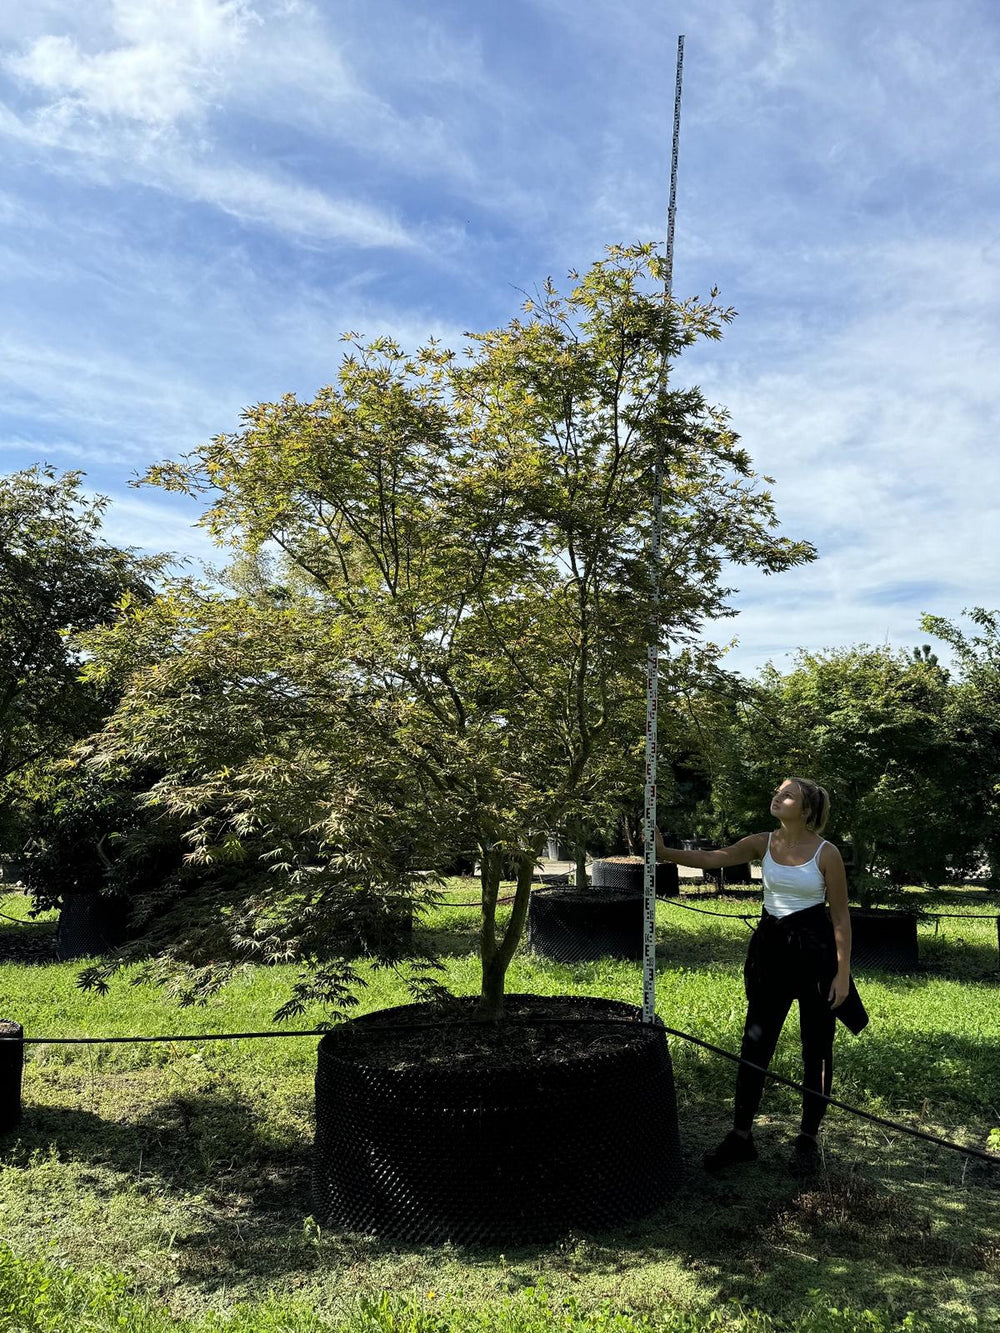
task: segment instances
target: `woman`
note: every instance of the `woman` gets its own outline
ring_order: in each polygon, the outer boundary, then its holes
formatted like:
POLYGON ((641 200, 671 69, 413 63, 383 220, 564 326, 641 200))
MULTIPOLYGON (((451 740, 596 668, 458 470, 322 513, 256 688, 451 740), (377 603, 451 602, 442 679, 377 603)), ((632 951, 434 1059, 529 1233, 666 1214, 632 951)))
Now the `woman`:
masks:
POLYGON ((733 1129, 703 1161, 710 1172, 758 1158, 751 1127, 762 1096, 765 1073, 793 999, 798 999, 805 1086, 800 1134, 795 1138, 790 1166, 797 1174, 809 1174, 819 1166, 817 1135, 827 1104, 817 1093, 829 1096, 832 1083, 833 1041, 837 1012, 851 994, 851 1027, 858 1031, 867 1020, 850 977, 851 930, 844 865, 838 848, 820 836, 829 816, 829 796, 824 788, 804 778, 788 778, 775 790, 769 811, 781 824, 776 832, 754 834, 716 852, 667 849, 657 828, 657 858, 694 868, 714 869, 762 859, 764 904, 761 920, 750 941, 744 974, 748 1006, 741 1055, 761 1070, 738 1066, 733 1129))

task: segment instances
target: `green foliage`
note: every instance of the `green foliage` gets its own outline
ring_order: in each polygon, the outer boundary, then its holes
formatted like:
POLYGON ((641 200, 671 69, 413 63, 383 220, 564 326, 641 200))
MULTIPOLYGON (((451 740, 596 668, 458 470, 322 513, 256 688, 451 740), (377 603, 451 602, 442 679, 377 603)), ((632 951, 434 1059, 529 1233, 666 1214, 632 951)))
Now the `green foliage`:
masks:
POLYGON ((20 829, 8 780, 40 756, 60 754, 75 740, 97 727, 114 700, 79 679, 79 659, 66 642, 72 633, 89 630, 114 618, 116 604, 124 593, 146 603, 154 596, 151 581, 170 562, 167 556, 141 558, 100 541, 97 536, 108 498, 96 497, 88 504, 79 488, 81 472, 56 473, 48 466, 0 476, 0 785, 0 810, 7 804, 0 830, 0 852, 17 850, 20 829))
POLYGON ((784 674, 769 666, 739 700, 702 700, 703 731, 713 738, 706 757, 713 774, 713 807, 719 830, 744 832, 762 826, 774 783, 797 774, 813 778, 829 789, 833 809, 827 835, 851 841, 854 853, 853 890, 865 905, 888 899, 902 883, 938 884, 975 868, 982 843, 984 808, 976 751, 969 748, 957 706, 956 689, 932 655, 895 653, 886 648, 863 645, 819 653, 799 652, 794 668, 784 674))
POLYGON ((928 615, 921 619, 922 628, 948 643, 954 651, 960 677, 952 693, 951 714, 954 731, 964 762, 959 777, 961 798, 970 803, 979 823, 978 845, 987 853, 993 883, 1000 882, 1000 612, 977 607, 964 612, 981 633, 967 633, 945 618, 928 615))
MULTIPOLYGON (((334 1011, 351 1004, 352 954, 369 952, 399 964, 408 950, 399 915, 430 896, 434 885, 414 873, 448 855, 462 827, 447 820, 445 812, 410 782, 404 756, 407 702, 378 697, 342 657, 338 628, 303 603, 283 611, 209 594, 196 585, 176 585, 151 608, 123 604, 118 624, 88 637, 88 677, 122 679, 122 699, 107 728, 77 747, 86 768, 108 784, 157 773, 137 800, 146 817, 136 830, 124 832, 108 885, 132 893, 139 922, 149 923, 142 936, 109 963, 88 970, 83 983, 103 989, 113 974, 140 956, 152 959, 144 975, 166 981, 189 1004, 215 992, 240 962, 300 962, 303 972, 281 1014, 299 1013, 306 996, 322 996, 334 1011), (158 886, 141 880, 167 854, 171 871, 158 886)), ((413 982, 418 994, 435 994, 430 960, 414 959, 413 982)))
POLYGON ((177 831, 172 838, 160 831, 143 849, 138 833, 150 822, 138 799, 155 779, 149 772, 134 774, 131 784, 113 781, 72 759, 36 760, 29 770, 26 828, 29 834, 22 857, 21 881, 32 895, 37 912, 61 906, 67 894, 104 892, 118 896, 154 891, 180 861, 181 849, 177 831), (122 864, 120 845, 130 838, 131 853, 128 865, 122 864))

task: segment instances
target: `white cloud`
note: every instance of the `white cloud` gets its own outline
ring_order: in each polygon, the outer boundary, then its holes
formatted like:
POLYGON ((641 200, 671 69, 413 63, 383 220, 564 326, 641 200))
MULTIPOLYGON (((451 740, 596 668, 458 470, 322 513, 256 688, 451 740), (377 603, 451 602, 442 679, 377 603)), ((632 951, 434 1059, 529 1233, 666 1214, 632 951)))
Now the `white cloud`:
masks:
POLYGON ((102 536, 105 541, 120 547, 133 547, 150 554, 169 552, 191 557, 191 562, 167 571, 174 577, 185 576, 198 578, 202 576, 201 563, 218 563, 224 556, 206 529, 195 526, 203 507, 185 496, 171 495, 161 500, 144 499, 132 492, 117 496, 105 511, 102 523, 102 536))
POLYGON ((239 52, 251 14, 243 0, 171 0, 170 4, 152 5, 142 0, 112 0, 109 18, 115 44, 109 49, 88 53, 69 35, 50 33, 36 39, 25 53, 7 58, 6 65, 17 79, 56 98, 55 106, 64 118, 119 117, 153 127, 164 127, 200 114, 227 77, 227 68, 239 52))
POLYGON ((729 624, 742 643, 730 660, 747 670, 802 643, 831 645, 861 640, 910 644, 922 641, 918 615, 925 610, 954 616, 965 605, 997 603, 995 535, 1000 528, 1000 459, 991 445, 1000 426, 1000 390, 994 369, 1000 336, 1000 259, 980 236, 924 237, 827 256, 832 270, 850 268, 866 298, 823 335, 782 336, 789 355, 780 367, 703 359, 701 379, 708 395, 723 400, 733 413, 733 423, 760 470, 777 477, 773 498, 785 533, 816 542, 820 559, 810 566, 767 579, 750 571, 732 571, 741 616, 729 624))
MULTIPOLYGON (((278 67, 260 19, 243 0, 176 0, 170 5, 149 4, 148 0, 111 0, 109 47, 88 53, 74 37, 51 33, 35 39, 24 53, 6 57, 6 68, 26 87, 44 98, 31 112, 21 113, 0 106, 0 132, 31 146, 77 159, 70 169, 107 185, 122 179, 160 189, 190 202, 209 204, 247 223, 264 225, 292 238, 365 246, 418 247, 423 243, 391 213, 355 198, 338 198, 303 180, 249 165, 214 144, 205 119, 227 101, 241 101, 233 90, 250 87, 257 99, 266 98, 269 72, 278 67), (258 39, 251 60, 246 59, 250 32, 258 39)), ((321 96, 338 81, 330 50, 316 51, 303 63, 299 45, 290 61, 312 77, 297 90, 305 98, 315 89, 321 96)), ((340 81, 345 93, 364 98, 346 77, 340 81)), ((287 39, 278 45, 289 54, 287 39)))

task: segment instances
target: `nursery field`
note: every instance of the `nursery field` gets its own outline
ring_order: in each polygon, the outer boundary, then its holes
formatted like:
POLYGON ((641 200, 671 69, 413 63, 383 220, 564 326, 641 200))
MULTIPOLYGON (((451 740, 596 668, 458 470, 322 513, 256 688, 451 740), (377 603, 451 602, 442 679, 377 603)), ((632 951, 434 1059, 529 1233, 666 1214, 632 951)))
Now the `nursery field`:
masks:
MULTIPOLYGON (((204 1008, 179 1010, 155 989, 118 982, 105 998, 82 993, 75 983, 81 964, 51 962, 52 919, 27 922, 27 900, 15 892, 0 907, 23 923, 0 920, 0 1015, 22 1023, 27 1037, 205 1032, 204 1042, 116 1046, 30 1046, 26 1052, 23 1123, 0 1141, 0 1330, 268 1331, 500 1330, 769 1329, 842 1330, 1000 1328, 1000 1169, 831 1109, 825 1125, 823 1171, 804 1185, 784 1165, 798 1123, 796 1094, 770 1084, 756 1132, 761 1161, 717 1180, 703 1173, 699 1157, 728 1129, 734 1065, 672 1037, 686 1175, 681 1190, 661 1213, 608 1235, 569 1234, 556 1244, 506 1252, 407 1245, 326 1232, 310 1216, 309 1169, 317 1038, 224 1042, 210 1040, 213 1032, 265 1029, 288 993, 294 968, 249 968, 204 1008)), ((981 1150, 1000 1123, 1000 979, 995 922, 991 918, 920 924, 921 971, 909 976, 875 974, 857 979, 872 1021, 861 1037, 838 1031, 834 1097, 981 1150)), ((742 962, 749 930, 742 921, 695 914, 668 902, 658 904, 658 1012, 665 1023, 731 1050, 738 1050, 742 1021, 742 962)), ((509 991, 641 999, 641 965, 608 961, 568 967, 521 951, 510 968, 509 991)), ((447 981, 458 994, 477 991, 476 908, 442 904, 422 924, 445 959, 447 981)), ((981 890, 955 888, 918 899, 939 912, 997 913, 1000 907, 981 890)), ((385 971, 369 973, 359 1012, 408 1001, 403 981, 385 971)), ((800 1073, 795 1017, 783 1034, 773 1069, 792 1079, 800 1073)), ((706 898, 699 906, 736 916, 760 910, 754 899, 706 898)), ((475 898, 473 881, 451 881, 447 892, 459 903, 475 898)), ((290 1026, 312 1028, 324 1015, 315 1009, 290 1026)))

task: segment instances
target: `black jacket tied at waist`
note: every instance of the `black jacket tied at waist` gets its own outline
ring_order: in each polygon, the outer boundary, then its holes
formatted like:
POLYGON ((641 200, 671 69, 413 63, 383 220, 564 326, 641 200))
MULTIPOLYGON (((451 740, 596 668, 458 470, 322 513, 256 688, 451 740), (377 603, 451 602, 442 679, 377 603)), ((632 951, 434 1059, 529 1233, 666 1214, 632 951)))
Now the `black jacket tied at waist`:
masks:
MULTIPOLYGON (((838 969, 836 945, 832 922, 823 903, 780 917, 769 914, 765 909, 750 941, 744 972, 748 995, 751 988, 765 984, 764 972, 776 965, 791 968, 791 981, 797 995, 818 985, 827 993, 838 969)), ((869 1023, 869 1017, 851 976, 847 997, 834 1013, 856 1036, 869 1023)))

